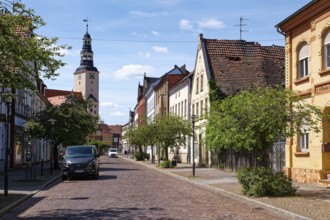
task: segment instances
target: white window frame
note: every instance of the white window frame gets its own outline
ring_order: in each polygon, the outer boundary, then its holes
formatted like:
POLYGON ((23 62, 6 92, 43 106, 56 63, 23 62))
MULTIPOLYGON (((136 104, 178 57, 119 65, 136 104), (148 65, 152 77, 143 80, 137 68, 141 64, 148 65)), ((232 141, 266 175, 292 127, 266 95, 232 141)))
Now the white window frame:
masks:
POLYGON ((298 77, 299 79, 308 76, 308 45, 309 44, 305 43, 300 47, 298 55, 298 77))
POLYGON ((326 69, 330 68, 330 31, 328 31, 324 38, 324 46, 323 44, 324 52, 324 69, 326 69))
POLYGON ((301 133, 299 136, 299 146, 301 151, 308 151, 309 149, 309 132, 305 132, 307 133, 301 133))

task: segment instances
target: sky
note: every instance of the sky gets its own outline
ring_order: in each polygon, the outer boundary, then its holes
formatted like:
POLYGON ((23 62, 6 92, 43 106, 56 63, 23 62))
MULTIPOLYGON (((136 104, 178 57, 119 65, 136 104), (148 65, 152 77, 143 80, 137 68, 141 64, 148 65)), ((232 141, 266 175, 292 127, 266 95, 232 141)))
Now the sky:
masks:
POLYGON ((149 77, 160 77, 175 66, 186 65, 187 71, 193 71, 198 44, 199 34, 208 39, 219 39, 240 40, 240 18, 242 18, 242 40, 257 42, 264 46, 274 44, 284 46, 284 36, 278 33, 275 26, 305 5, 311 0, 241 0, 237 1, 213 0, 202 1, 198 0, 97 0, 93 1, 83 0, 21 0, 21 3, 34 10, 36 14, 42 17, 46 25, 37 30, 37 34, 48 37, 59 37, 58 44, 65 44, 73 48, 62 52, 66 55, 62 59, 67 65, 59 69, 60 76, 53 80, 43 80, 49 89, 73 90, 73 74, 80 63, 80 52, 82 48, 82 38, 86 32, 86 24, 83 20, 88 19, 88 31, 92 39, 92 49, 94 53, 94 65, 100 72, 99 100, 100 104, 100 118, 107 124, 113 125, 117 124, 124 125, 129 121, 129 111, 134 109, 137 103, 137 94, 139 82, 142 86, 144 73, 149 77))

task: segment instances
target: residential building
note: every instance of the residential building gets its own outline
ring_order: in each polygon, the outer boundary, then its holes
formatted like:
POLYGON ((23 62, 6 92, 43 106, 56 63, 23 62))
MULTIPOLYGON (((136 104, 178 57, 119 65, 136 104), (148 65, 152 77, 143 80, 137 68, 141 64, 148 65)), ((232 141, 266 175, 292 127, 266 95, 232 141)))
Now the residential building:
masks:
MULTIPOLYGON (((44 109, 49 102, 44 95, 46 87, 42 80, 39 79, 32 82, 36 89, 33 91, 26 89, 11 90, 11 92, 15 94, 15 99, 13 99, 9 107, 9 112, 7 112, 7 107, 2 96, 0 98, 0 138, 1 148, 0 152, 2 152, 0 158, 0 172, 3 171, 4 148, 6 145, 10 149, 9 162, 9 167, 18 167, 30 162, 39 162, 42 160, 49 160, 50 156, 50 146, 47 140, 33 138, 32 140, 28 138, 24 131, 24 124, 31 118, 33 118, 35 113, 44 109), (8 114, 10 121, 7 126, 6 121, 6 114, 8 114)), ((2 93, 7 92, 2 87, 2 93)))
POLYGON ((179 68, 176 64, 173 69, 163 75, 160 79, 159 83, 154 87, 155 93, 155 115, 158 116, 162 116, 168 114, 169 110, 169 96, 168 91, 176 84, 190 73, 187 69, 186 71, 186 66, 184 65, 180 67, 179 68))
MULTIPOLYGON (((155 94, 154 87, 160 82, 160 78, 159 78, 152 83, 150 85, 147 89, 144 96, 145 96, 145 102, 146 116, 148 123, 153 123, 155 119, 155 94)), ((157 149, 155 145, 153 145, 147 147, 146 152, 150 154, 152 156, 150 157, 153 163, 155 160, 155 156, 157 153, 157 149)))
MULTIPOLYGON (((180 117, 186 120, 190 120, 190 100, 191 92, 192 84, 191 86, 193 73, 191 73, 185 77, 169 90, 169 108, 170 114, 172 114, 180 117)), ((186 138, 186 142, 184 145, 175 147, 174 151, 177 156, 178 160, 178 162, 186 163, 190 163, 191 159, 191 149, 190 142, 191 144, 190 138, 188 135, 186 138)))
MULTIPOLYGON (((166 73, 162 76, 157 84, 154 88, 155 104, 154 112, 156 117, 160 117, 169 114, 169 105, 170 107, 169 98, 170 96, 169 91, 178 83, 184 78, 188 76, 191 73, 187 70, 185 65, 178 67, 176 64, 173 69, 166 73)), ((173 158, 175 155, 174 149, 170 148, 168 153, 169 157, 169 159, 173 158)), ((157 152, 157 158, 155 158, 157 161, 160 154, 160 152, 157 152)))
MULTIPOLYGON (((330 21, 330 1, 326 0, 314 0, 309 3, 282 21, 276 26, 279 32, 285 36, 285 46, 286 64, 285 85, 287 89, 295 92, 307 103, 319 107, 325 115, 330 113, 330 21)), ((330 119, 325 117, 321 123, 321 133, 316 133, 307 126, 301 127, 301 133, 291 138, 288 138, 286 142, 286 161, 285 170, 288 176, 295 181, 309 183, 317 183, 324 182, 329 184, 330 168, 330 119)))
POLYGON ((242 40, 229 40, 205 39, 201 33, 199 40, 196 57, 192 87, 191 98, 191 114, 198 116, 195 125, 196 129, 195 134, 194 146, 193 146, 195 158, 193 158, 197 166, 213 166, 211 155, 205 144, 205 131, 207 120, 205 116, 209 111, 211 103, 209 98, 210 88, 210 83, 212 80, 222 93, 226 95, 234 95, 244 89, 252 89, 255 85, 264 86, 272 86, 284 83, 284 47, 272 45, 273 46, 262 46, 258 43, 254 42, 249 42, 242 40))
POLYGON ((143 124, 147 114, 146 113, 146 105, 145 96, 146 92, 153 82, 154 82, 159 79, 158 78, 152 77, 148 77, 147 78, 146 73, 144 73, 143 84, 141 86, 139 82, 138 89, 137 108, 137 112, 138 118, 137 125, 141 125, 143 124))

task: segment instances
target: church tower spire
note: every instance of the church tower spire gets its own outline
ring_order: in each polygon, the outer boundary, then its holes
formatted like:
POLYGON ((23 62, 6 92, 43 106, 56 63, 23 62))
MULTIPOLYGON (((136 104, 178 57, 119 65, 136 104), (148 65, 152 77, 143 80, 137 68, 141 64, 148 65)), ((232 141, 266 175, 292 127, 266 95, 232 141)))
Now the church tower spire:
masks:
POLYGON ((92 40, 90 35, 88 32, 88 21, 89 20, 85 19, 82 21, 86 22, 86 32, 83 37, 83 44, 82 49, 80 53, 81 58, 80 59, 80 65, 74 73, 74 90, 81 92, 85 100, 91 99, 93 102, 93 106, 89 110, 91 114, 95 115, 99 115, 99 73, 98 69, 94 65, 93 58, 94 54, 92 50, 92 40))

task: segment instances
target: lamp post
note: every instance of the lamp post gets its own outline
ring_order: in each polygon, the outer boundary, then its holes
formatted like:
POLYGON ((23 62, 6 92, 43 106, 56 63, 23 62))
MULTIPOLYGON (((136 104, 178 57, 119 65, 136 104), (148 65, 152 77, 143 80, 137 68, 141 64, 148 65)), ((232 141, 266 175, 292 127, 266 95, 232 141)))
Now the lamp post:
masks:
POLYGON ((192 168, 193 168, 192 172, 193 174, 193 178, 195 175, 195 157, 194 159, 195 155, 195 127, 196 115, 193 115, 191 116, 192 126, 193 133, 192 138, 192 158, 193 164, 192 168))
POLYGON ((10 119, 9 115, 10 111, 10 106, 12 102, 12 98, 11 95, 7 95, 3 97, 3 98, 6 105, 6 115, 5 119, 6 135, 5 153, 4 170, 4 196, 7 197, 8 197, 8 163, 9 145, 9 129, 10 119))
POLYGON ((56 121, 55 119, 49 119, 48 121, 50 122, 52 126, 51 129, 51 143, 52 149, 51 147, 50 163, 50 175, 54 174, 53 173, 53 156, 54 146, 53 135, 54 125, 56 121))

